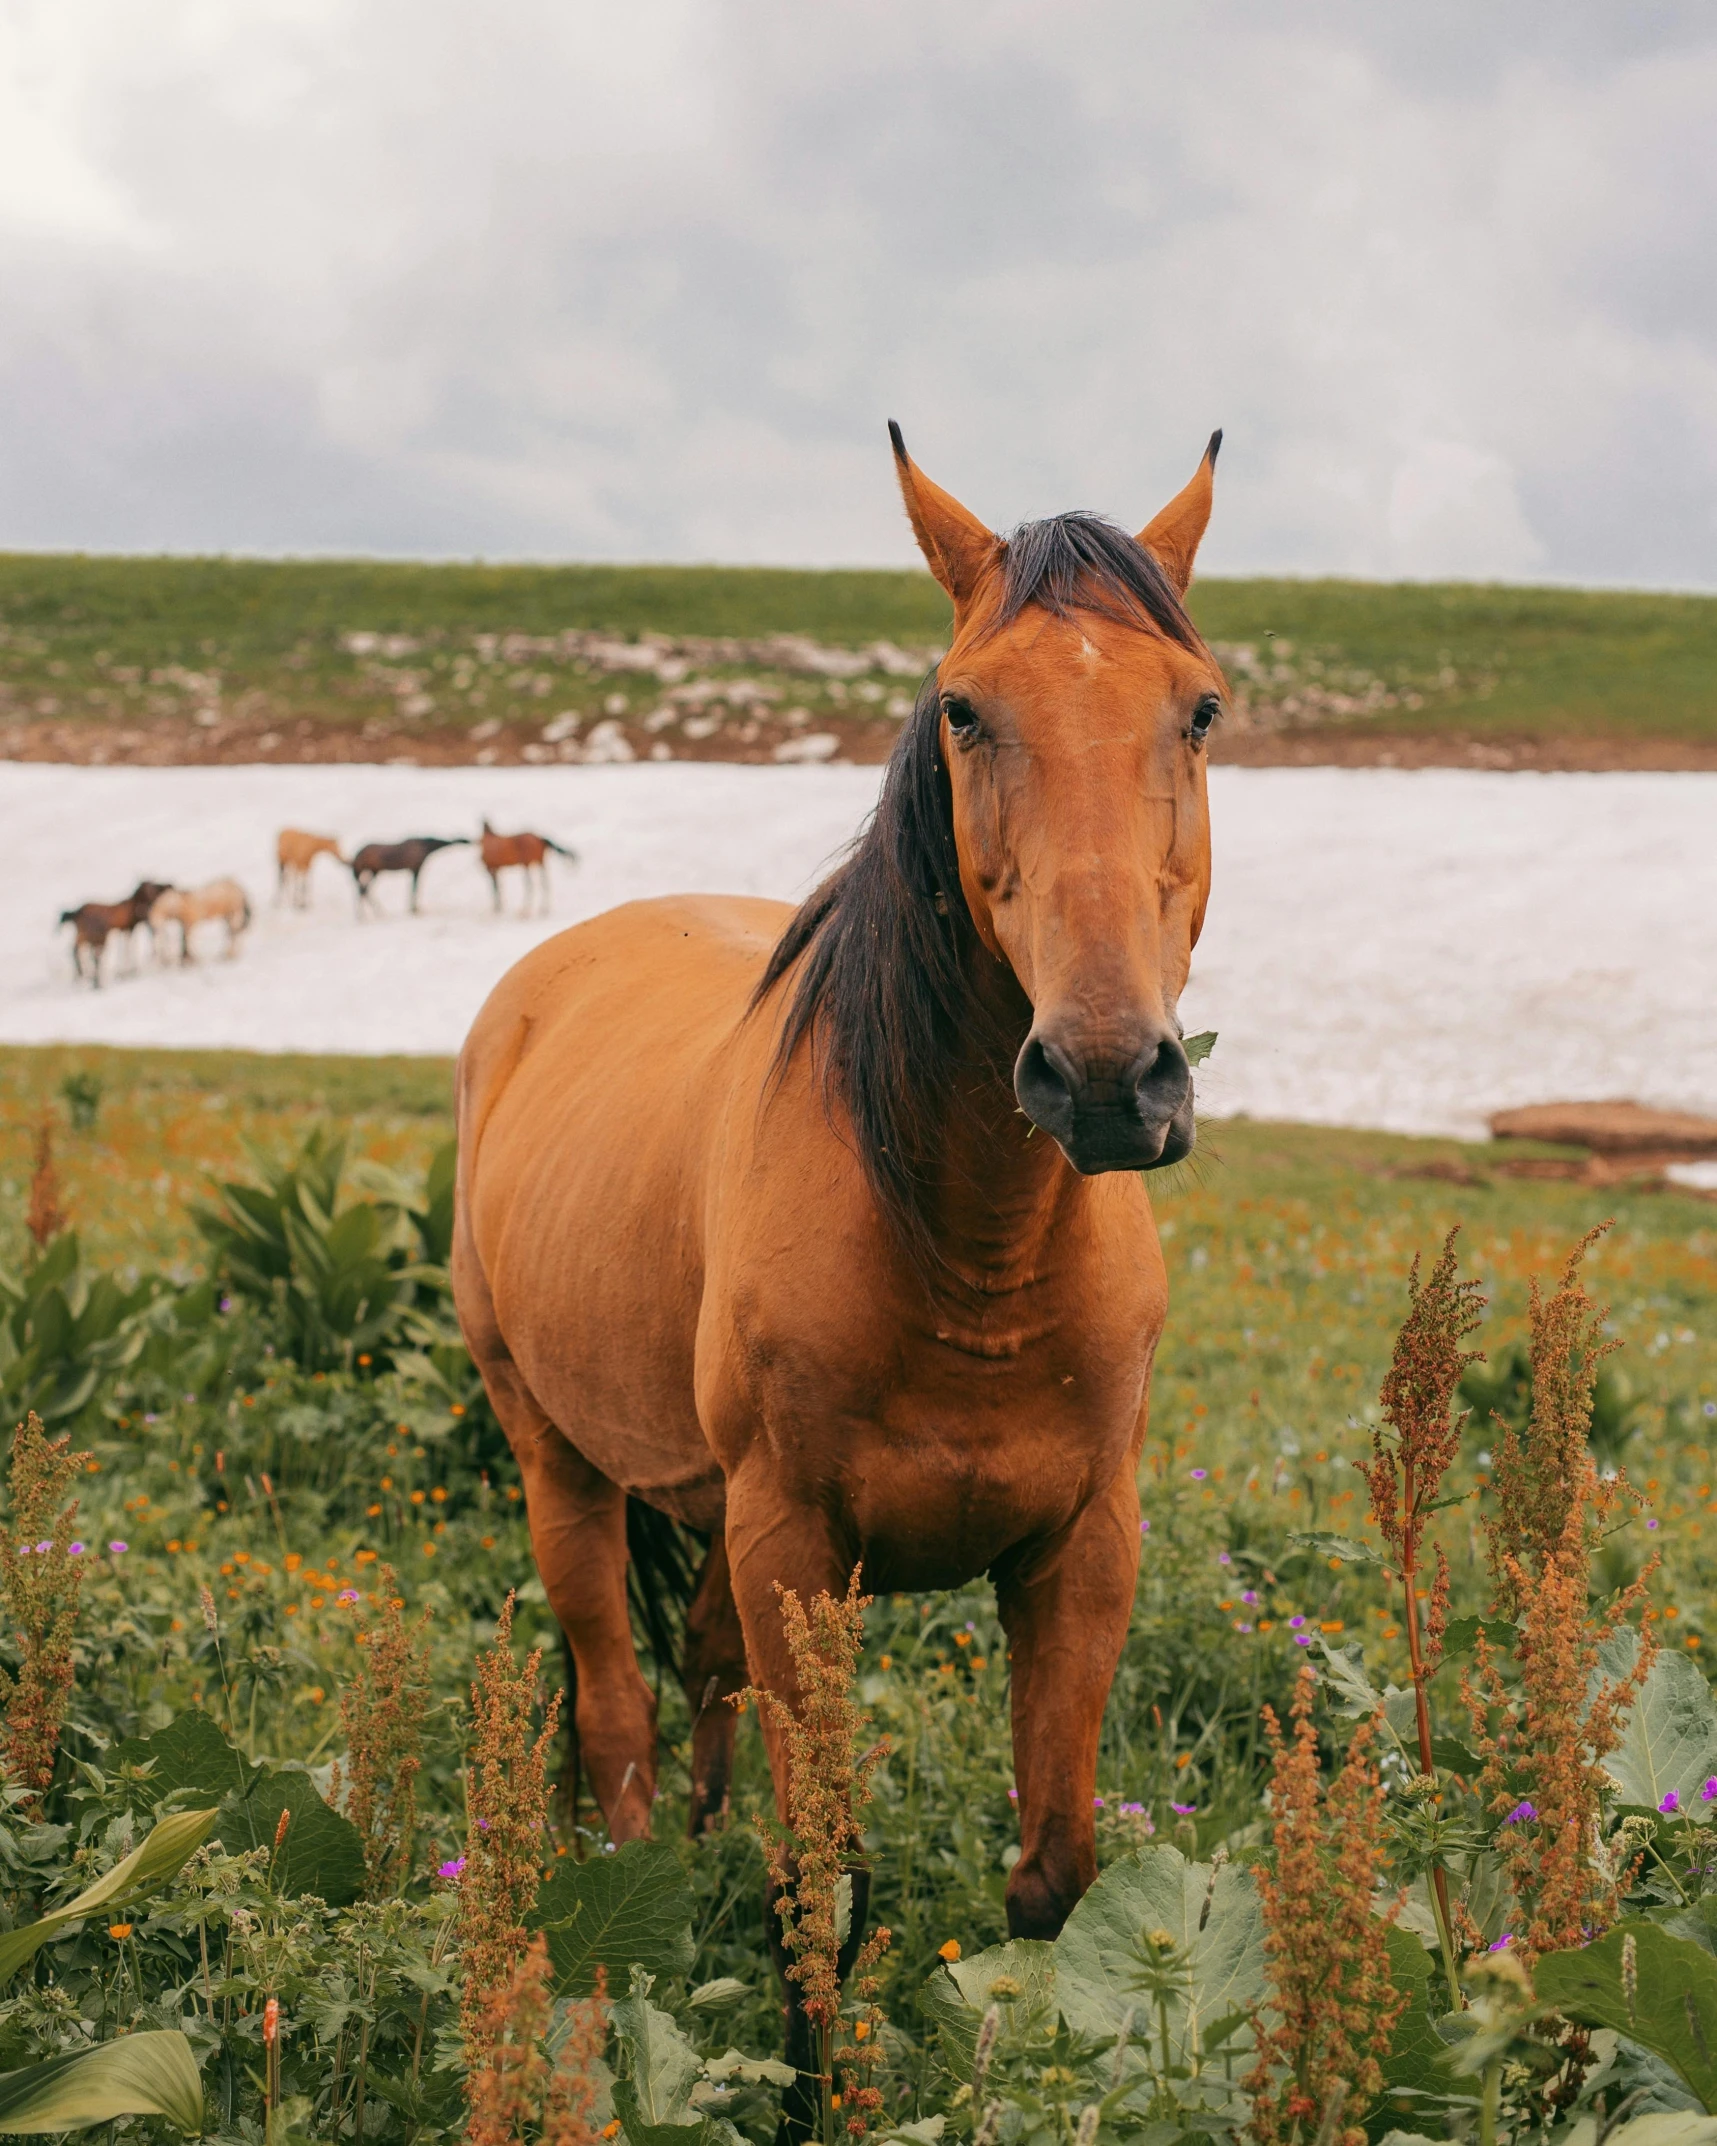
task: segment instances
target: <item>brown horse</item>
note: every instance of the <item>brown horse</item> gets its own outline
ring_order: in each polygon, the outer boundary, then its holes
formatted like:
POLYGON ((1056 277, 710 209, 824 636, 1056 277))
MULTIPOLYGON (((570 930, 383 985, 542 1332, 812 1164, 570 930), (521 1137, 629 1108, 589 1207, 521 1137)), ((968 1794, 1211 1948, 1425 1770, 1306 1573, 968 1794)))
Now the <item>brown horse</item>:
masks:
POLYGON ((297 908, 308 907, 311 868, 318 855, 329 854, 337 863, 345 864, 337 838, 294 828, 282 829, 277 839, 277 859, 278 873, 275 899, 277 906, 284 898, 297 908))
POLYGON ((430 856, 450 846, 469 846, 471 838, 414 837, 394 844, 372 843, 361 846, 348 861, 356 889, 358 919, 362 921, 367 908, 374 910, 373 887, 378 875, 396 872, 408 872, 411 882, 409 908, 414 915, 418 911, 420 875, 430 856))
POLYGON ((491 877, 495 911, 503 910, 500 871, 520 866, 526 874, 524 915, 531 914, 533 885, 540 887, 540 908, 545 915, 549 907, 549 882, 545 856, 550 851, 576 863, 577 853, 540 834, 525 832, 507 836, 494 831, 486 818, 482 819, 481 850, 482 863, 491 877))
MULTIPOLYGON (((841 1593, 856 1564, 877 1589, 942 1588, 991 1574, 1009 1641, 1021 1850, 1006 1887, 1011 1931, 1050 1936, 1095 1876, 1093 1799, 1099 1723, 1131 1613, 1141 1539, 1136 1476, 1167 1283, 1143 1172, 1180 1159, 1193 1145, 1193 1089, 1176 1013, 1210 884, 1204 739, 1221 705, 1222 677, 1181 603, 1211 506, 1217 434, 1192 481, 1136 539, 1088 514, 1025 525, 1003 541, 918 471, 891 427, 905 505, 925 559, 954 602, 953 641, 896 746, 875 815, 847 860, 797 912, 766 900, 683 897, 630 904, 547 940, 506 975, 479 1015, 458 1064, 459 1168, 453 1278, 463 1328, 522 1472, 536 1563, 574 1656, 579 1747, 614 1837, 647 1833, 656 1780, 655 1701, 636 1663, 627 1600, 627 1500, 639 1499, 713 1538, 690 1613, 683 1675, 694 1715, 692 1828, 721 1808, 733 1746, 732 1710, 711 1701, 752 1679, 795 1697, 775 1587, 841 1593)), ((779 1798, 786 1787, 780 1734, 763 1724, 779 1798)))
POLYGON ((100 987, 102 958, 109 936, 120 936, 132 954, 131 967, 135 968, 135 931, 149 925, 153 944, 155 933, 152 913, 156 901, 173 891, 168 883, 142 881, 126 900, 114 904, 86 903, 60 914, 59 927, 74 926, 73 956, 75 977, 81 981, 87 979, 95 989, 100 987))

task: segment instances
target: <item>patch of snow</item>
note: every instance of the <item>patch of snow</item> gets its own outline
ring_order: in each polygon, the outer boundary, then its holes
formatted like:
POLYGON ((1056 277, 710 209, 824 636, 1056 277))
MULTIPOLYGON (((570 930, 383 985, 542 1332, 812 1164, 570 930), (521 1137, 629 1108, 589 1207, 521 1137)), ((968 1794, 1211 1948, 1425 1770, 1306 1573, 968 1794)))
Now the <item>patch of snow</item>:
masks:
MULTIPOLYGON (((493 981, 541 937, 621 901, 677 889, 800 896, 839 852, 876 799, 878 768, 758 767, 677 762, 659 766, 92 768, 0 763, 7 841, 0 868, 0 1039, 357 1052, 452 1053, 493 981), (319 859, 307 912, 274 909, 274 834, 287 825, 339 833, 346 847, 420 833, 471 834, 485 814, 497 827, 540 829, 582 853, 578 868, 551 858, 556 914, 524 920, 518 875, 507 878, 509 914, 497 920, 475 849, 448 850, 425 867, 422 916, 405 916, 405 881, 381 882, 381 920, 357 924, 348 874, 319 859), (98 994, 72 984, 69 932, 54 933, 56 914, 86 899, 120 899, 145 875, 194 885, 230 872, 248 888, 258 918, 237 959, 117 978, 98 994)), ((1210 774, 1216 866, 1209 916, 1181 1011, 1188 1033, 1215 1028, 1221 1041, 1198 1077, 1202 1111, 1481 1136, 1488 1113, 1515 1103, 1625 1095, 1665 1107, 1717 1111, 1717 776, 1682 774, 1550 775, 1444 771, 1217 768, 1210 774)))

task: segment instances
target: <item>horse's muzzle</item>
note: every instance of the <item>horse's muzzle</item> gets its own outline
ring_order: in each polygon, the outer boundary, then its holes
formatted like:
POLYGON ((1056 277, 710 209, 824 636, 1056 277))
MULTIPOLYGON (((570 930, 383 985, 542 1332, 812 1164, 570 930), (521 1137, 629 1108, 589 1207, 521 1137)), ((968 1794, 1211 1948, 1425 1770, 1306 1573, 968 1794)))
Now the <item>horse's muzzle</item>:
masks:
POLYGON ((1125 1169, 1155 1169, 1179 1161, 1192 1151, 1195 1138, 1191 1068, 1178 1037, 1169 1032, 1152 1038, 1127 1065, 1084 1064, 1050 1034, 1033 1031, 1021 1050, 1014 1071, 1015 1095, 1028 1118, 1055 1139, 1076 1169, 1087 1175, 1125 1169))

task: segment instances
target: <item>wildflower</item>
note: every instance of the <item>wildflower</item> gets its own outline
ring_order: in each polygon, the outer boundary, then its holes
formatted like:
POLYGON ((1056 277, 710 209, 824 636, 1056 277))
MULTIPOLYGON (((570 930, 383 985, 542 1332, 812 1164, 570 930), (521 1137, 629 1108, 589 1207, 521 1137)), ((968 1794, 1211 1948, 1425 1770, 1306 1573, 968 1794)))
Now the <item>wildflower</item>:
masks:
POLYGON ((80 1541, 74 1541, 68 1545, 68 1555, 75 1557, 85 1554, 85 1545, 80 1541))
POLYGON ((465 1853, 472 1881, 460 1887, 460 1922, 465 1971, 461 2018, 469 2071, 475 2073, 487 2059, 491 2047, 486 2021, 515 1974, 527 1941, 525 1921, 535 1901, 548 1808, 546 1753, 556 1730, 561 1694, 550 1698, 539 1734, 531 1741, 529 1728, 542 1652, 534 1649, 520 1672, 510 1650, 515 1597, 508 1593, 492 1645, 479 1659, 477 1681, 472 1685, 473 1725, 468 1801, 472 1824, 465 1853))
POLYGON ((1657 1807, 1659 1812, 1664 1815, 1674 1815, 1680 1811, 1680 1798, 1678 1792, 1671 1789, 1661 1800, 1657 1807))
POLYGON ((214 1598, 210 1588, 205 1582, 200 1589, 200 1597, 202 1618, 206 1628, 211 1634, 218 1631, 218 1618, 214 1598))
POLYGON ((1259 1598, 1257 1591, 1249 1589, 1243 1591, 1240 1598, 1243 1603, 1249 1606, 1255 1606, 1259 1598))
POLYGON ((1717 1799, 1717 1775, 1707 1779, 1702 1786, 1700 1791, 1701 1801, 1710 1802, 1717 1799))
POLYGON ((1190 1816, 1196 1813, 1197 1807, 1195 1803, 1183 1803, 1171 1801, 1170 1809, 1182 1816, 1190 1816))
POLYGON ((77 1506, 60 1502, 88 1456, 71 1450, 69 1437, 49 1440, 34 1413, 15 1430, 8 1470, 12 1524, 0 1527, 0 1587, 13 1631, 18 1665, 12 1674, 0 1669, 0 1761, 26 1794, 25 1813, 33 1816, 53 1777, 60 1731, 73 1684, 72 1639, 76 1624, 82 1574, 68 1553, 54 1554, 55 1539, 69 1534, 77 1506), (27 1568, 18 1561, 27 1550, 36 1562, 27 1568), (52 1525, 55 1533, 43 1541, 42 1525, 52 1525))
POLYGON ((1503 1820, 1504 1824, 1511 1825, 1536 1821, 1539 1815, 1535 1806, 1528 1800, 1522 1800, 1507 1813, 1503 1820))
POLYGON ((351 1604, 358 1602, 360 1598, 358 1591, 352 1588, 347 1588, 341 1590, 336 1596, 336 1602, 351 1604))
POLYGON ((1600 1864, 1588 1851, 1608 1784, 1601 1760, 1620 1741, 1622 1721, 1656 1655, 1648 1624, 1641 1625, 1634 1669, 1621 1679, 1595 1679, 1600 1648, 1642 1602, 1647 1574, 1619 1592, 1596 1620, 1589 1610, 1591 1557, 1617 1508, 1631 1495, 1624 1479, 1600 1480, 1587 1441, 1604 1318, 1579 1284, 1578 1268, 1593 1236, 1574 1248, 1548 1301, 1534 1283, 1529 1301, 1532 1402, 1528 1436, 1504 1430, 1496 1468, 1497 1516, 1486 1524, 1495 1612, 1520 1622, 1513 1650, 1520 1686, 1505 1685, 1483 1632, 1478 1639, 1476 1673, 1462 1679, 1490 1809, 1512 1809, 1521 1779, 1530 1784, 1539 1822, 1497 1836, 1524 1925, 1517 1938, 1525 1956, 1586 1945, 1614 1922, 1632 1871, 1600 1864))
POLYGON ((1208 1471, 1203 1468, 1195 1468, 1190 1471, 1191 1479, 1195 1481, 1203 1481, 1207 1479, 1208 1471))
POLYGON ((1357 2120, 1338 2130, 1341 2102, 1358 2119, 1382 2089, 1381 2061, 1406 2000, 1390 1983, 1386 1918, 1372 1914, 1372 1896, 1383 1869, 1382 1792, 1370 1755, 1373 1725, 1360 1726, 1338 1778, 1326 1789, 1320 1778, 1312 1705, 1316 1679, 1308 1665, 1296 1680, 1291 1739, 1284 1739, 1272 1709, 1264 1712, 1274 1756, 1271 1790, 1274 1860, 1255 1874, 1265 1923, 1270 1999, 1252 2018, 1259 2063, 1245 2083, 1254 2098, 1251 2131, 1259 2146, 1280 2146, 1318 2127, 1334 2146, 1364 2146, 1365 2132, 1357 2120))
POLYGON ((437 1868, 437 1876, 447 1880, 457 1880, 462 1876, 466 1866, 466 1857, 460 1856, 442 1862, 437 1868))
POLYGON ((133 1933, 134 1925, 130 1922, 118 1922, 109 1926, 108 1931, 109 1936, 117 1941, 122 1941, 131 1937, 133 1933))
POLYGON ((1304 1626, 1307 1620, 1303 1615, 1296 1615, 1286 1620, 1289 1630, 1298 1630, 1304 1626))
POLYGON ((111 1555, 118 1556, 127 1554, 129 1546, 125 1540, 116 1540, 109 1541, 108 1548, 111 1555))
POLYGON ((1487 1947, 1488 1952, 1494 1954, 1509 1948, 1513 1942, 1512 1933, 1505 1932, 1487 1947))
POLYGON ((951 1964, 959 1961, 962 1956, 961 1942, 955 1938, 949 1938, 938 1949, 938 1956, 944 1961, 951 1964))

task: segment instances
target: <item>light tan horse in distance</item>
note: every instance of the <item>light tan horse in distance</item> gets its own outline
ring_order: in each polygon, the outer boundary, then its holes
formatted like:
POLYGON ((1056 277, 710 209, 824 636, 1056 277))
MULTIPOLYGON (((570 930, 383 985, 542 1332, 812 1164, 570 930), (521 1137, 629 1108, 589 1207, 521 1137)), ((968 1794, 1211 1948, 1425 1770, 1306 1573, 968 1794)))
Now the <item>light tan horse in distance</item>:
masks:
POLYGON ((202 923, 219 922, 226 928, 225 955, 230 959, 237 955, 239 938, 252 922, 252 912, 245 891, 234 879, 220 878, 193 890, 169 889, 156 899, 148 916, 153 937, 159 942, 167 924, 177 924, 180 934, 179 957, 181 965, 192 962, 191 933, 202 923))
POLYGON ((343 866, 346 861, 341 852, 337 838, 293 828, 282 829, 277 838, 277 859, 278 873, 275 899, 277 906, 284 898, 295 908, 308 907, 311 869, 317 856, 327 853, 343 866))
MULTIPOLYGON (((645 1835, 656 1785, 655 1700, 636 1663, 627 1599, 629 1496, 710 1535, 681 1670, 694 1716, 692 1829, 722 1807, 735 1727, 723 1696, 754 1680, 796 1697, 775 1587, 842 1593, 856 1565, 874 1590, 942 1589, 990 1574, 1009 1641, 1021 1852, 1006 1885, 1013 1933, 1051 1936, 1096 1875, 1093 1800, 1100 1719, 1130 1619, 1140 1552, 1139 1466, 1152 1361, 1168 1308, 1165 1270, 1143 1172, 1180 1159, 1193 1145, 1193 1092, 1178 1011, 1211 875, 1204 744, 1225 682, 1181 603, 1211 508, 1218 433, 1189 485, 1136 537, 1090 515, 1063 515, 1000 537, 918 470, 892 426, 899 485, 923 556, 953 602, 952 642, 895 747, 875 814, 847 859, 800 909, 751 898, 676 897, 628 904, 547 940, 508 972, 481 1011, 459 1059, 455 1293, 464 1331, 523 1474, 535 1561, 574 1656, 578 1743, 613 1836, 645 1835)), ((782 1741, 765 1722, 778 1799, 786 1792, 782 1741)))

